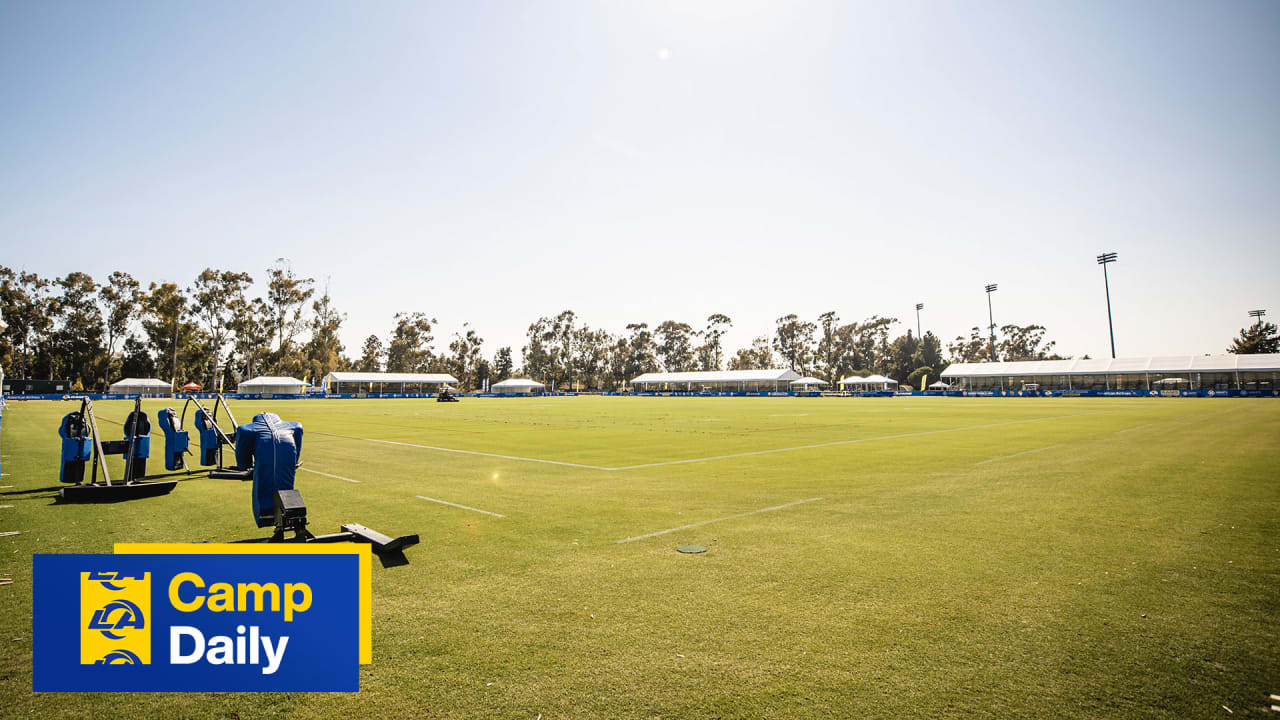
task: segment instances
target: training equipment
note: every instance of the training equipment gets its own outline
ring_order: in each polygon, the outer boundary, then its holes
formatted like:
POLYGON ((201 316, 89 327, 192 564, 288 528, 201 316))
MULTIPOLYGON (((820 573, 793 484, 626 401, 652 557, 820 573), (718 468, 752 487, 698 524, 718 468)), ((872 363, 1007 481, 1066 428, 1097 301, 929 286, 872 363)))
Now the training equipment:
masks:
POLYGON ((231 424, 233 434, 236 430, 236 421, 227 404, 223 395, 219 393, 215 397, 211 411, 201 403, 195 395, 187 395, 179 421, 180 425, 185 423, 185 416, 189 406, 196 405, 195 422, 200 441, 200 464, 204 466, 215 466, 209 473, 210 478, 247 480, 251 478, 250 470, 238 462, 236 466, 231 468, 225 468, 223 448, 230 445, 234 452, 235 442, 233 435, 224 430, 218 422, 218 412, 221 407, 231 424))
POLYGON ((262 413, 255 416, 253 422, 237 427, 235 444, 238 465, 251 467, 253 483, 252 503, 255 522, 260 527, 274 527, 274 534, 265 542, 368 542, 386 564, 404 564, 403 550, 420 542, 416 534, 392 538, 357 523, 343 524, 339 533, 317 536, 307 529, 306 507, 301 495, 294 487, 296 469, 300 463, 303 429, 300 423, 283 421, 273 413, 262 413))
POLYGON ((92 402, 88 397, 68 398, 81 401, 80 410, 64 416, 59 427, 62 444, 60 481, 71 485, 60 489, 60 498, 72 502, 111 502, 167 494, 176 486, 177 481, 136 482, 146 474, 146 461, 149 456, 150 432, 149 420, 141 408, 141 398, 135 399, 135 407, 124 423, 125 436, 123 440, 102 442, 96 423, 92 402), (123 455, 126 461, 123 481, 113 483, 104 456, 112 454, 123 455), (84 483, 85 465, 92 461, 90 483, 84 483), (98 484, 98 468, 101 467, 103 482, 98 484))
POLYGON ((173 408, 165 408, 158 413, 159 424, 164 434, 165 440, 164 458, 166 470, 173 471, 186 469, 185 458, 185 453, 189 452, 189 435, 187 431, 182 429, 182 421, 173 408))

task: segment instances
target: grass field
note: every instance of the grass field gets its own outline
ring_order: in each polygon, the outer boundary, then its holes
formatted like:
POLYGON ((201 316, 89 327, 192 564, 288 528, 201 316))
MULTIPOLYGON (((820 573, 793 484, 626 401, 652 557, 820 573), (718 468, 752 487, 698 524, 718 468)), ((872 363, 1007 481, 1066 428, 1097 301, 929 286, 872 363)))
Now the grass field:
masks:
MULTIPOLYGON (((114 542, 226 541, 255 536, 247 484, 195 475, 168 496, 106 506, 56 504, 59 420, 72 403, 11 403, 3 422, 1 527, 22 534, 0 538, 0 574, 15 580, 0 589, 0 711, 6 717, 586 718, 1231 717, 1267 714, 1268 694, 1280 694, 1280 402, 1267 400, 879 398, 564 398, 436 402, 425 400, 233 402, 241 423, 265 408, 305 425, 304 469, 297 479, 318 532, 355 520, 390 534, 420 533, 409 567, 374 569, 374 664, 363 669, 359 694, 33 694, 31 688, 31 554, 111 551, 114 542), (681 543, 704 543, 706 555, 678 554, 681 543)), ((99 418, 122 421, 128 404, 102 402, 99 418)), ((151 465, 162 469, 158 428, 151 465)))

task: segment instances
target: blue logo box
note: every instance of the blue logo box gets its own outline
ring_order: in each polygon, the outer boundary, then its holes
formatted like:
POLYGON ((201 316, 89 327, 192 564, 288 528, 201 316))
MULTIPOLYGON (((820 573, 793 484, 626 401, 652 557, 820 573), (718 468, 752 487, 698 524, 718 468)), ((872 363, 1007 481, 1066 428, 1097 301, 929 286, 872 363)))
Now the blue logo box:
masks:
POLYGON ((86 555, 34 555, 34 691, 358 691, 360 650, 360 558, 354 554, 182 554, 86 555))

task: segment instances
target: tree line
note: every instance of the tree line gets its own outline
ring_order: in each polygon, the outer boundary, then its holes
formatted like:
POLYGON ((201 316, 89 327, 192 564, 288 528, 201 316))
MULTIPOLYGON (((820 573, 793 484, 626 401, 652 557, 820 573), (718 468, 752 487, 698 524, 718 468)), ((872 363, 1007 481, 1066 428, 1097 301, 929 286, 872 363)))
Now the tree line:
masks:
MULTIPOLYGON (((915 385, 922 376, 937 377, 950 362, 990 360, 990 344, 978 328, 948 344, 949 360, 934 333, 892 335, 897 318, 875 316, 849 323, 830 310, 809 321, 792 313, 776 318, 772 331, 731 352, 722 341, 734 320, 717 312, 695 325, 678 320, 628 323, 620 333, 581 324, 572 309, 535 320, 528 328, 520 367, 516 366, 511 347, 500 347, 489 357, 483 351, 484 340, 468 322, 438 351, 433 333, 438 321, 423 312, 398 312, 387 335, 370 335, 352 358, 338 337, 346 317, 313 278, 297 276, 285 258, 268 267, 259 285, 249 273, 206 268, 185 288, 175 283, 150 283, 145 287, 128 272, 114 271, 101 283, 83 271, 52 279, 0 266, 0 314, 6 325, 0 336, 0 365, 11 378, 69 379, 76 390, 103 388, 120 377, 157 377, 179 383, 193 380, 209 388, 233 387, 240 381, 263 374, 293 376, 317 382, 331 371, 448 372, 467 390, 519 375, 564 388, 616 389, 645 372, 785 368, 834 382, 845 376, 881 374, 915 385)), ((1002 326, 996 352, 1000 359, 1056 359, 1042 325, 1002 326)))

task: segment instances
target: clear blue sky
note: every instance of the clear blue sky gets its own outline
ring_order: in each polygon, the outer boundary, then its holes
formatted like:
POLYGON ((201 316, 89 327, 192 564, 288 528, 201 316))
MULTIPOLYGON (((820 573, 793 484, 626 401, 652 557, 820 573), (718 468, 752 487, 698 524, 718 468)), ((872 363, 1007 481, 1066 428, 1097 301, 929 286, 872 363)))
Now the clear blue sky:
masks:
POLYGON ((529 321, 572 307, 586 323, 620 332, 627 322, 680 319, 696 326, 713 311, 732 316, 731 348, 746 344, 784 314, 893 315, 914 327, 914 303, 925 302, 924 325, 946 341, 986 321, 985 283, 997 282, 996 322, 1042 323, 1066 354, 1108 354, 1105 303, 1097 252, 1118 251, 1111 287, 1119 355, 1221 352, 1255 307, 1280 310, 1280 2, 958 2, 806 3, 316 2, 0 2, 0 263, 53 276, 80 269, 102 278, 115 269, 186 286, 204 266, 262 272, 278 257, 289 257, 299 273, 331 281, 333 299, 349 315, 343 336, 351 354, 369 332, 386 336, 396 311, 421 310, 440 319, 437 347, 466 320, 486 337, 486 354, 507 343, 519 350, 529 321))

